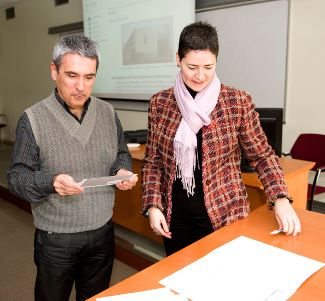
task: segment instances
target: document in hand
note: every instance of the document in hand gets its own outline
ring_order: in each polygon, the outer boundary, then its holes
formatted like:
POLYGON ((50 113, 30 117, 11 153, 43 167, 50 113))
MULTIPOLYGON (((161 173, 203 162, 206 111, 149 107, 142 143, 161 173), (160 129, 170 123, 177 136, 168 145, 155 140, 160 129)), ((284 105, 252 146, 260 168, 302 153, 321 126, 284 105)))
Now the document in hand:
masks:
POLYGON ((80 182, 78 183, 82 186, 80 187, 86 188, 100 186, 113 185, 118 183, 122 181, 126 181, 130 179, 135 176, 136 176, 136 174, 132 174, 130 175, 110 176, 106 177, 92 178, 88 179, 84 179, 80 182))
POLYGON ((269 245, 252 239, 242 236, 218 248, 202 258, 173 274, 158 282, 163 285, 194 301, 218 300, 265 301, 281 301, 286 300, 295 293, 295 292, 305 280, 324 266, 324 263, 319 262, 269 245))

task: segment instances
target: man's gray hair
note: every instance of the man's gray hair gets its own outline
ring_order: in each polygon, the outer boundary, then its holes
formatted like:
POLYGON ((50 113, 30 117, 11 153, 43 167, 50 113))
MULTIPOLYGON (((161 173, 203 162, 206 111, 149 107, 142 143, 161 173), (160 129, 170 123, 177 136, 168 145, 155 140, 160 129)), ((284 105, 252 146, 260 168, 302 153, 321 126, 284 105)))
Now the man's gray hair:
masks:
POLYGON ((88 38, 84 36, 74 35, 76 36, 68 36, 61 38, 59 42, 54 46, 53 55, 53 62, 58 70, 62 63, 62 59, 64 55, 68 53, 77 54, 92 59, 96 59, 96 72, 99 65, 100 55, 98 46, 95 42, 88 38))

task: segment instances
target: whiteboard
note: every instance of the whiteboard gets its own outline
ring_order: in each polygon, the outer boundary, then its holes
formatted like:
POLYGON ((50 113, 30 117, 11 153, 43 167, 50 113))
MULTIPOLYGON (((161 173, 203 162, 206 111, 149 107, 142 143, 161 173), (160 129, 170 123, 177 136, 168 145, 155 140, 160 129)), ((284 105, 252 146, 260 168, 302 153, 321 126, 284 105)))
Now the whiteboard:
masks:
POLYGON ((239 89, 244 90, 252 95, 253 101, 258 108, 284 108, 285 102, 286 70, 287 43, 288 21, 288 0, 273 1, 226 8, 222 8, 209 11, 196 13, 196 21, 207 21, 217 28, 219 39, 219 54, 217 60, 217 67, 216 71, 222 83, 239 89))

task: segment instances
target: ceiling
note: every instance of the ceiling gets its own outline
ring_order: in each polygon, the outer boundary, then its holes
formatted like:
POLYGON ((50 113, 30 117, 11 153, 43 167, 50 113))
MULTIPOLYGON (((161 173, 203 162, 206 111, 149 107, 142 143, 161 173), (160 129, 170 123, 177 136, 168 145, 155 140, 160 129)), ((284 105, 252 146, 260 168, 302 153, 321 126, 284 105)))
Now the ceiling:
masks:
POLYGON ((0 0, 0 7, 8 6, 9 8, 12 4, 13 5, 18 2, 23 1, 21 0, 0 0))

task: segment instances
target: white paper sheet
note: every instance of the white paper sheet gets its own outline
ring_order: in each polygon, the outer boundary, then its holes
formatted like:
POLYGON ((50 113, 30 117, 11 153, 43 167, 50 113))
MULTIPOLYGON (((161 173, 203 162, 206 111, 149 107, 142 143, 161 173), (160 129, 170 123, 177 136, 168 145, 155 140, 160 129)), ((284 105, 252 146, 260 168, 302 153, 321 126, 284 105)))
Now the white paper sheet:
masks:
POLYGON ((106 177, 92 178, 88 179, 84 179, 80 182, 78 183, 82 186, 80 187, 86 188, 100 186, 113 185, 119 183, 119 182, 128 180, 137 175, 138 174, 133 174, 129 175, 111 176, 106 177))
POLYGON ((188 301, 188 299, 179 295, 176 295, 167 288, 159 288, 161 289, 156 289, 145 291, 134 293, 125 294, 113 296, 108 297, 96 298, 96 301, 130 301, 128 300, 137 301, 188 301))
POLYGON ((264 301, 280 301, 287 300, 299 287, 302 283, 314 273, 323 267, 324 263, 318 262, 296 254, 242 236, 216 249, 204 257, 175 273, 158 282, 163 285, 194 301, 219 300, 264 301))
POLYGON ((138 143, 127 143, 127 146, 131 148, 136 148, 140 146, 140 144, 138 143))

